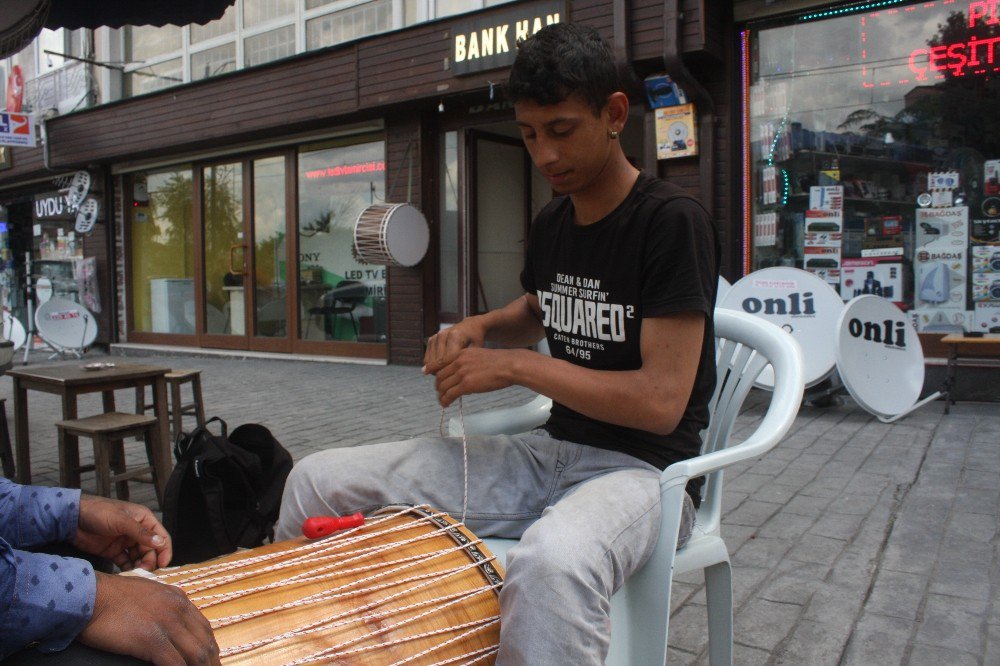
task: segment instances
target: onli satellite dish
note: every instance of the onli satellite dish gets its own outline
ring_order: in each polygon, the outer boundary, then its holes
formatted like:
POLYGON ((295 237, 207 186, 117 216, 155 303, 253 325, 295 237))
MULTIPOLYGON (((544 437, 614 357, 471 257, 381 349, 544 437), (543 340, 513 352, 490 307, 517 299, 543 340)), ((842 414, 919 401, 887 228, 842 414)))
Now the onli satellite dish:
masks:
POLYGON ((428 248, 430 234, 428 225, 422 213, 415 207, 409 204, 376 204, 370 206, 361 212, 355 223, 353 252, 356 259, 363 263, 381 265, 414 266, 422 260, 428 248))
POLYGON ((51 299, 53 292, 53 288, 51 280, 46 277, 38 277, 35 282, 35 293, 36 299, 39 304, 44 303, 51 299))
POLYGON ((97 200, 91 197, 87 197, 79 207, 76 217, 75 224, 75 228, 76 232, 83 234, 89 233, 93 228, 98 216, 99 210, 99 204, 97 200))
POLYGON ((85 307, 74 301, 62 298, 52 298, 39 306, 35 314, 35 324, 39 335, 44 341, 57 350, 67 350, 82 355, 82 351, 93 343, 96 338, 98 326, 95 318, 85 307))
POLYGON ((874 295, 861 295, 851 300, 843 309, 837 322, 836 363, 842 382, 853 399, 865 409, 883 420, 894 420, 930 400, 936 399, 940 393, 930 396, 919 404, 915 404, 922 390, 924 381, 924 358, 919 338, 906 315, 890 301, 874 295))
MULTIPOLYGON (((811 387, 826 379, 835 370, 835 324, 843 308, 843 302, 837 292, 825 281, 812 273, 792 267, 772 267, 753 272, 736 282, 720 302, 720 307, 748 312, 777 325, 790 333, 803 349, 805 387, 811 387)), ((756 385, 769 389, 773 387, 773 370, 768 366, 758 378, 756 385)))
POLYGON ((13 342, 15 351, 26 343, 27 336, 26 331, 22 323, 8 311, 4 311, 2 316, 3 328, 3 337, 13 342))

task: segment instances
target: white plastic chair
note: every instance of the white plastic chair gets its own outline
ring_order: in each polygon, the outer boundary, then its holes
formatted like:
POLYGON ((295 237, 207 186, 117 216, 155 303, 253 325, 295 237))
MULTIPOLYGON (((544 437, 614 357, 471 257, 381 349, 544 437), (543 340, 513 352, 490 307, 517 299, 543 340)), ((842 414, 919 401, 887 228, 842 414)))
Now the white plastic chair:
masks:
MULTIPOLYGON (((715 313, 718 379, 711 405, 711 422, 703 436, 702 455, 669 466, 661 475, 661 528, 657 544, 648 562, 612 597, 612 640, 607 664, 664 664, 666 660, 672 575, 703 569, 706 582, 710 660, 712 664, 732 664, 732 583, 728 549, 720 535, 723 469, 737 462, 761 456, 776 445, 787 433, 797 414, 804 388, 803 362, 799 345, 789 334, 765 320, 737 311, 717 309, 715 313), (749 437, 736 444, 729 440, 738 413, 758 374, 770 363, 774 370, 774 387, 766 414, 749 437), (694 530, 688 543, 678 552, 676 548, 684 492, 688 479, 707 475, 694 530)), ((542 425, 548 416, 551 401, 541 395, 526 405, 465 416, 465 429, 468 434, 514 434, 542 425)), ((517 540, 486 538, 486 544, 501 560, 517 540)), ((454 418, 449 423, 450 434, 461 435, 461 424, 454 418)))

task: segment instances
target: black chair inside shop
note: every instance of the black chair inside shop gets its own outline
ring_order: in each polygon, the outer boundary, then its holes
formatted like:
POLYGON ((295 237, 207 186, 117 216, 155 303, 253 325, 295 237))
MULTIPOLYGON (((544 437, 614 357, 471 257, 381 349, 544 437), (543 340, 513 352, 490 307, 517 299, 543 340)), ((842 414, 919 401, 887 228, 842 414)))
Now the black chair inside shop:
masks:
POLYGON ((341 315, 348 315, 351 321, 356 339, 359 332, 354 310, 364 302, 368 295, 366 286, 362 282, 351 280, 342 280, 332 289, 323 294, 318 305, 308 310, 310 317, 307 325, 306 338, 312 321, 312 316, 318 315, 323 317, 325 334, 329 337, 334 337, 337 317, 341 315))

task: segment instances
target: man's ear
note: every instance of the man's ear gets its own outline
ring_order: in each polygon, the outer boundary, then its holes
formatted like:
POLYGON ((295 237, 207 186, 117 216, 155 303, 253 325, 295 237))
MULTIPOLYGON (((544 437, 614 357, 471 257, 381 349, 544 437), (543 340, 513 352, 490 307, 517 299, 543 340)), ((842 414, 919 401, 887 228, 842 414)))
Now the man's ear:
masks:
POLYGON ((630 106, 628 98, 626 94, 622 92, 616 92, 609 96, 605 109, 607 119, 609 124, 609 129, 620 132, 624 127, 627 120, 630 106))

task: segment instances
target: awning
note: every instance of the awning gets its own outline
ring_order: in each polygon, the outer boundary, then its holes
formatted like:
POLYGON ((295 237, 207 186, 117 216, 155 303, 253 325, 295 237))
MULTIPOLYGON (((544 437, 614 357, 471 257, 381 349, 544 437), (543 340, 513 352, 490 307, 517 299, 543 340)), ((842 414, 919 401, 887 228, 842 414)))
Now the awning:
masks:
POLYGON ((126 25, 147 25, 160 26, 171 24, 182 26, 193 23, 202 24, 220 18, 236 0, 0 0, 4 8, 0 15, 0 58, 16 53, 28 45, 43 28, 94 29, 101 27, 119 28, 126 25))
POLYGON ((98 2, 91 0, 52 0, 45 27, 52 29, 61 28, 74 29, 85 28, 94 29, 102 26, 117 28, 127 25, 147 25, 160 26, 171 24, 182 26, 193 23, 202 24, 220 18, 236 0, 102 0, 98 2))

